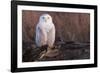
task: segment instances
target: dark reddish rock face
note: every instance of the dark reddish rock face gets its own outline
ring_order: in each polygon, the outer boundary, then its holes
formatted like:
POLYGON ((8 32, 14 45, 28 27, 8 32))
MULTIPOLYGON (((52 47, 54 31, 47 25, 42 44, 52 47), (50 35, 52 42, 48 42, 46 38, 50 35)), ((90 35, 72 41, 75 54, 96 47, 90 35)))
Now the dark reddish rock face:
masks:
POLYGON ((36 52, 35 48, 36 50, 35 41, 35 32, 36 24, 38 23, 40 15, 45 14, 43 13, 47 13, 51 15, 53 19, 54 25, 55 23, 56 33, 56 38, 54 46, 55 47, 59 49, 59 55, 58 55, 55 57, 50 58, 46 57, 45 57, 42 59, 40 59, 45 61, 48 60, 63 60, 78 59, 82 59, 89 58, 90 54, 89 56, 89 46, 87 47, 83 47, 86 49, 77 49, 76 50, 75 46, 76 45, 76 47, 80 48, 82 47, 78 47, 81 45, 77 45, 75 44, 73 48, 73 44, 72 47, 68 48, 69 47, 68 45, 75 43, 84 43, 90 42, 90 15, 87 13, 76 13, 54 12, 49 12, 35 11, 31 11, 23 10, 22 13, 22 32, 23 48, 23 62, 35 61, 35 58, 37 58, 40 56, 36 54, 40 54, 39 53, 39 51, 37 51, 38 53, 34 53, 36 52), (66 46, 67 44, 67 49, 66 50, 66 46), (86 50, 88 51, 86 52, 85 50, 86 50))

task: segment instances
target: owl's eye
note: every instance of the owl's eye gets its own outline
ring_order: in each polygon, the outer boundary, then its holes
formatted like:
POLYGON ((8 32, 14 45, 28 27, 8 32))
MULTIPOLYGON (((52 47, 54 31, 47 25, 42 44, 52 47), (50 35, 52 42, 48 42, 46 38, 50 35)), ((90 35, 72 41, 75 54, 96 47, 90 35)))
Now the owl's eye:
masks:
POLYGON ((45 19, 45 17, 41 17, 44 19, 45 19))

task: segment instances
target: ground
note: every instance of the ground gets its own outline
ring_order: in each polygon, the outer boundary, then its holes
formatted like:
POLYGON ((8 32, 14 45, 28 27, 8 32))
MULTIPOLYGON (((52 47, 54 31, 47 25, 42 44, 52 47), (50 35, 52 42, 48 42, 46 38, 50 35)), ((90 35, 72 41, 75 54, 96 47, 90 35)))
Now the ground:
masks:
POLYGON ((53 49, 52 52, 49 53, 49 56, 46 55, 41 58, 40 57, 44 54, 46 53, 43 53, 47 50, 44 48, 36 48, 34 44, 30 44, 32 45, 26 49, 23 50, 23 62, 27 62, 40 61, 49 61, 64 60, 74 60, 89 59, 90 57, 90 47, 89 43, 83 43, 69 42, 64 43, 60 42, 60 43, 55 44, 53 49))

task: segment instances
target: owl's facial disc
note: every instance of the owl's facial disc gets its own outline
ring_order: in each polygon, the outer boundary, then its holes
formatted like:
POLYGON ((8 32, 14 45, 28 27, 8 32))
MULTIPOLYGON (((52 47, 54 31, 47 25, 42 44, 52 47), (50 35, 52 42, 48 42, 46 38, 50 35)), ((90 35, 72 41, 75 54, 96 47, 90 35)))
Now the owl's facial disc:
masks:
POLYGON ((44 16, 42 17, 44 21, 44 22, 48 22, 49 21, 49 17, 48 16, 44 16))
POLYGON ((50 15, 48 14, 44 14, 40 17, 40 21, 47 23, 52 22, 52 19, 50 15))

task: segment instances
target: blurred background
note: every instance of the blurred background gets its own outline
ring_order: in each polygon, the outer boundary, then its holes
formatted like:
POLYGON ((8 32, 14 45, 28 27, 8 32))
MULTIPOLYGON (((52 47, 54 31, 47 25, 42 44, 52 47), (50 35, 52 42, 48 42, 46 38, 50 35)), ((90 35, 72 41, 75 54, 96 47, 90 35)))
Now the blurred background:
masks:
POLYGON ((39 20, 40 15, 45 14, 43 13, 47 13, 51 15, 53 19, 54 25, 55 23, 56 33, 56 39, 61 39, 65 41, 69 41, 72 40, 82 42, 89 42, 90 38, 90 15, 87 13, 73 13, 57 12, 44 12, 40 11, 42 12, 38 11, 27 11, 23 10, 22 15, 23 15, 22 18, 22 25, 23 29, 22 27, 23 35, 23 41, 26 42, 35 42, 33 41, 35 38, 35 29, 37 24, 39 20))

